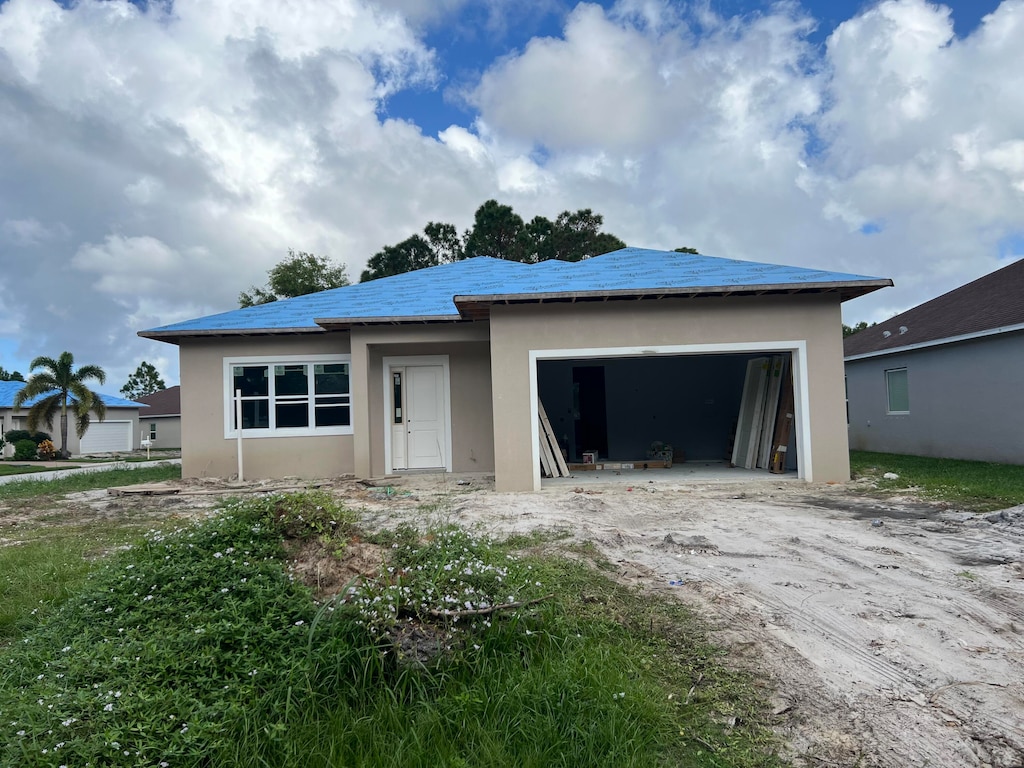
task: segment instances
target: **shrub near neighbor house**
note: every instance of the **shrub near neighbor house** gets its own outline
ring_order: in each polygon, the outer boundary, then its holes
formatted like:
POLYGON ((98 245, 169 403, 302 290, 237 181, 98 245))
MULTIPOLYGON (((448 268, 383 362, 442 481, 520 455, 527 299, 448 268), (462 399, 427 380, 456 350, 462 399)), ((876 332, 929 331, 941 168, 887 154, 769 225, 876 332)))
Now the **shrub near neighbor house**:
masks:
POLYGON ((15 448, 14 459, 20 461, 33 460, 37 458, 37 446, 32 440, 26 439, 15 441, 15 448))
POLYGON ((37 447, 38 458, 47 461, 51 461, 56 458, 58 451, 52 442, 48 439, 40 442, 37 447))
POLYGON ((40 431, 32 432, 25 430, 17 429, 8 431, 4 436, 8 443, 15 444, 19 441, 24 440, 30 440, 36 445, 42 442, 51 440, 51 436, 48 433, 40 431))

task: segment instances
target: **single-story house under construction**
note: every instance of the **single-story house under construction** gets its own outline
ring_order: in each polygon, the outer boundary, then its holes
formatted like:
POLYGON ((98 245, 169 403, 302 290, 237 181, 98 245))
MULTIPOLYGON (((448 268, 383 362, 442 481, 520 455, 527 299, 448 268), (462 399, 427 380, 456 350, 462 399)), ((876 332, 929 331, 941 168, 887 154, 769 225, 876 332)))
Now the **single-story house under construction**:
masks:
POLYGON ((653 442, 666 442, 689 459, 728 457, 749 359, 762 355, 787 355, 792 373, 798 475, 809 481, 847 480, 849 475, 842 360, 840 302, 893 284, 885 279, 681 253, 627 248, 575 263, 552 261, 530 264, 478 257, 368 282, 146 330, 139 335, 180 346, 183 475, 232 476, 242 447, 245 477, 324 477, 350 473, 365 479, 415 469, 494 473, 498 490, 533 490, 541 486, 538 408, 543 401, 560 448, 575 460, 585 451, 610 457, 639 458, 653 442))
POLYGON ((845 339, 850 444, 854 449, 1024 465, 1024 258, 845 339))
MULTIPOLYGON (((130 451, 138 445, 139 403, 107 394, 97 393, 107 408, 104 421, 99 421, 93 412, 89 428, 80 440, 75 430, 74 414, 69 414, 68 431, 68 450, 74 455, 101 454, 130 451)), ((15 395, 25 386, 25 382, 11 381, 0 381, 0 435, 10 431, 27 429, 27 413, 34 399, 14 412, 13 402, 15 395)), ((60 417, 58 413, 52 424, 41 424, 38 429, 51 435, 51 442, 60 449, 60 417)), ((13 456, 13 446, 5 446, 5 453, 13 456)))

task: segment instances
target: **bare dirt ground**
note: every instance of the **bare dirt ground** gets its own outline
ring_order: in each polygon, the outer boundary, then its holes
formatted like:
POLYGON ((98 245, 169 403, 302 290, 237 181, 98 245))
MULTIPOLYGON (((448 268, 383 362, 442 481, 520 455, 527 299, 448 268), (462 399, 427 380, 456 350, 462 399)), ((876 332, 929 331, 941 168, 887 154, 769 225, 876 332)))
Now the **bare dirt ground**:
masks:
MULTIPOLYGON (((347 480, 328 484, 375 525, 448 521, 479 527, 497 535, 550 530, 578 542, 591 542, 617 567, 620 580, 692 605, 708 618, 718 641, 729 648, 733 661, 762 675, 771 687, 777 724, 795 766, 951 766, 1013 768, 1024 767, 1024 506, 985 515, 918 501, 910 495, 882 500, 866 494, 864 486, 818 486, 768 480, 741 484, 681 484, 640 474, 619 484, 558 487, 535 493, 497 494, 486 478, 417 475, 367 486, 347 480)), ((73 495, 55 510, 23 505, 0 508, 0 538, 16 539, 15 529, 43 519, 133 517, 137 519, 187 516, 211 508, 221 496, 237 491, 213 482, 182 481, 180 496, 111 497, 101 490, 73 495)), ((287 482, 248 486, 247 492, 285 487, 287 482)))

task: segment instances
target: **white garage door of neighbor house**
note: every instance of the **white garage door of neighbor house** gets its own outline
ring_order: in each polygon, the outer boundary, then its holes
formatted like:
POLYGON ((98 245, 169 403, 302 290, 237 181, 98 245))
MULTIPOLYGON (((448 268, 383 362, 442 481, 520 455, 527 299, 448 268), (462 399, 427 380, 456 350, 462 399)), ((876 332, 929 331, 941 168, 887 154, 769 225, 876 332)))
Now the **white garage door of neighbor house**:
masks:
POLYGON ((81 441, 80 451, 84 454, 93 453, 107 453, 121 451, 130 451, 132 447, 132 423, 128 421, 107 421, 101 422, 93 421, 81 441))

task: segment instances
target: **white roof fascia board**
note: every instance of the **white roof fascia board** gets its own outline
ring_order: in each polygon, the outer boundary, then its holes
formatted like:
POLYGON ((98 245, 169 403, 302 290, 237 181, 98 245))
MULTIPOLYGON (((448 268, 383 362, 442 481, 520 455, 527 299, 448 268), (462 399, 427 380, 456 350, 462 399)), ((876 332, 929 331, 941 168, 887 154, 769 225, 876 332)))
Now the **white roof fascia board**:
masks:
POLYGON ((985 337, 1018 331, 1024 331, 1024 323, 1000 327, 977 332, 927 341, 890 349, 848 356, 844 358, 844 362, 848 362, 888 355, 913 351, 920 349, 972 340, 985 337))

